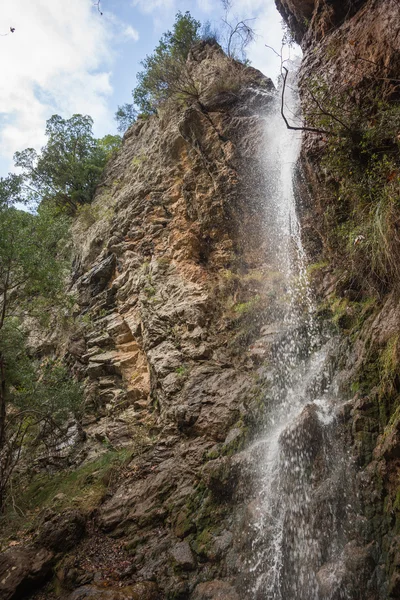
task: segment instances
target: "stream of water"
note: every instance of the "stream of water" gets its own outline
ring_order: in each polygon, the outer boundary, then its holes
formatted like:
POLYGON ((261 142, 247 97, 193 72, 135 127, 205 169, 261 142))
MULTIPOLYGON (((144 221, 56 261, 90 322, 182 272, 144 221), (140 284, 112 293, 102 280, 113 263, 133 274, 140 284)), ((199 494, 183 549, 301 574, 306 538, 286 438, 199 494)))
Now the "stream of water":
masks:
POLYGON ((251 564, 252 581, 249 596, 255 600, 337 600, 350 598, 346 584, 345 549, 352 521, 352 491, 347 479, 349 459, 341 444, 335 410, 340 402, 332 375, 330 358, 333 340, 318 334, 295 203, 294 171, 300 148, 300 133, 286 129, 277 107, 266 120, 265 140, 267 195, 266 208, 268 212, 266 234, 275 247, 275 266, 282 275, 286 292, 285 313, 278 327, 282 333, 280 342, 276 344, 272 360, 273 372, 266 400, 268 406, 264 436, 258 443, 261 456, 256 474, 259 484, 259 495, 251 564))

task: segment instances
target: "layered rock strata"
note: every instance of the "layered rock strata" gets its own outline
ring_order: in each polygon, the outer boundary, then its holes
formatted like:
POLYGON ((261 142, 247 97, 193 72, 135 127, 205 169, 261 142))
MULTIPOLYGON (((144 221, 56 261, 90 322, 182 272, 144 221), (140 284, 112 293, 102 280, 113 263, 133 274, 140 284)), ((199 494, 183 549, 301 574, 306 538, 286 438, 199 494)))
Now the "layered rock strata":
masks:
MULTIPOLYGON (((279 298, 283 290, 273 262, 273 241, 265 236, 267 205, 263 139, 265 119, 275 92, 272 82, 254 69, 228 59, 217 45, 202 43, 193 49, 187 67, 200 92, 189 104, 169 101, 154 117, 139 119, 125 134, 122 150, 111 160, 92 206, 78 216, 73 232, 75 253, 72 287, 77 299, 75 315, 79 325, 63 337, 67 364, 86 388, 86 408, 79 439, 72 438, 63 449, 64 464, 72 469, 87 465, 107 451, 126 451, 128 457, 109 485, 104 497, 84 515, 88 522, 86 539, 60 561, 60 554, 48 556, 41 569, 28 563, 17 586, 8 585, 13 559, 17 562, 19 549, 10 548, 1 565, 0 598, 14 598, 29 579, 34 585, 56 573, 44 596, 51 599, 55 585, 64 598, 221 598, 239 598, 234 584, 244 556, 232 540, 241 524, 239 473, 249 458, 234 454, 257 428, 264 362, 278 334, 279 298)), ((35 542, 39 557, 48 550, 45 535, 35 542)), ((51 343, 60 349, 61 336, 56 332, 51 343)), ((50 519, 54 511, 42 516, 42 522, 50 519)))

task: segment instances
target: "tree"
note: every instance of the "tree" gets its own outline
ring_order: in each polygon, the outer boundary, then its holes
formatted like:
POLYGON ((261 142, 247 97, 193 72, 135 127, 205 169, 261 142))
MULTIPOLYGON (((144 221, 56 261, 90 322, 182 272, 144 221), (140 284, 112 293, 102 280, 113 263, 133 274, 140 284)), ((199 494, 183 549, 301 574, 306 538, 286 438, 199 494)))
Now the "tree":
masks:
POLYGON ((126 103, 121 106, 118 106, 118 109, 115 114, 115 119, 117 122, 117 127, 118 131, 122 134, 135 122, 137 115, 137 111, 134 106, 134 104, 126 103))
MULTIPOLYGON (((101 140, 95 139, 92 131, 93 121, 91 117, 75 114, 69 119, 64 119, 58 115, 54 115, 46 122, 46 133, 48 141, 39 154, 31 147, 14 155, 15 165, 24 169, 22 180, 25 199, 37 203, 43 199, 47 200, 51 198, 58 205, 64 207, 73 215, 78 205, 91 202, 100 179, 106 162, 110 154, 110 145, 101 140)), ((120 142, 119 136, 105 136, 112 139, 112 147, 115 148, 120 142)))
POLYGON ((255 38, 255 31, 249 24, 255 19, 244 19, 242 20, 235 17, 231 18, 230 14, 232 7, 232 0, 222 0, 222 4, 225 12, 222 21, 223 24, 221 33, 224 40, 224 50, 228 56, 247 64, 248 60, 246 56, 246 48, 255 38))
POLYGON ((186 61, 190 50, 194 43, 200 40, 199 30, 201 26, 200 22, 191 17, 188 11, 183 14, 178 11, 172 30, 164 33, 158 45, 152 54, 147 56, 141 63, 144 68, 137 76, 138 84, 133 93, 134 101, 142 113, 154 114, 160 103, 173 96, 188 97, 197 97, 198 93, 194 82, 186 67, 186 61))
MULTIPOLYGON (((46 313, 49 305, 53 306, 63 297, 62 290, 67 264, 63 243, 67 235, 69 223, 65 215, 55 210, 50 201, 43 201, 36 214, 15 209, 15 204, 22 181, 11 175, 4 179, 0 179, 0 511, 4 508, 8 482, 21 454, 23 444, 30 432, 35 431, 44 423, 54 423, 60 410, 54 410, 54 402, 50 402, 49 394, 55 399, 60 396, 67 397, 61 383, 48 387, 42 370, 34 367, 27 351, 22 321, 26 316, 40 316, 46 313)), ((51 379, 60 379, 60 371, 55 371, 51 379)), ((63 410, 69 411, 73 405, 66 402, 63 410)))

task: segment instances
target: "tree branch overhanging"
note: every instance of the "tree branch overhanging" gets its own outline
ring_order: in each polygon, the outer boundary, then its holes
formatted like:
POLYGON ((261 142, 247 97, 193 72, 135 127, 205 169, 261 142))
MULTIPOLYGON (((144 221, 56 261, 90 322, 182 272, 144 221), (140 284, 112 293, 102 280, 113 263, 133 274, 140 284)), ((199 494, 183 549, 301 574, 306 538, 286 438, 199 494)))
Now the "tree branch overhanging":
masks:
POLYGON ((287 128, 291 130, 302 131, 306 131, 323 135, 331 135, 334 133, 325 129, 303 126, 294 126, 290 124, 285 115, 284 111, 285 105, 284 103, 286 86, 287 82, 287 78, 289 73, 288 69, 284 66, 281 67, 285 72, 283 83, 281 99, 281 115, 284 121, 287 128))

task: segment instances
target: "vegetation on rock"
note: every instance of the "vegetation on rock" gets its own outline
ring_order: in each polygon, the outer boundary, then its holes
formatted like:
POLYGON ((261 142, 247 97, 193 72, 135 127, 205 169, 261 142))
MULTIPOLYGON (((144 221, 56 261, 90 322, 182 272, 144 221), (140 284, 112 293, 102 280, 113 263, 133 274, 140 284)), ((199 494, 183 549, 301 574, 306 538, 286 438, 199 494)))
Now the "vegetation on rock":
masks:
POLYGON ((306 125, 326 131, 325 146, 320 160, 327 182, 334 194, 335 201, 328 206, 325 215, 326 251, 337 256, 349 285, 368 294, 382 295, 400 282, 400 236, 398 231, 400 220, 400 143, 398 134, 400 126, 400 105, 396 98, 396 85, 389 86, 384 91, 377 89, 376 82, 372 82, 369 92, 360 99, 346 90, 332 95, 326 83, 314 79, 304 89, 306 125))
POLYGON ((155 112, 157 107, 160 103, 173 96, 189 97, 198 95, 196 84, 186 66, 186 59, 193 44, 200 39, 199 31, 201 26, 200 22, 194 19, 188 11, 184 14, 178 11, 172 30, 164 33, 153 54, 149 55, 142 61, 143 70, 137 74, 138 84, 133 93, 134 100, 141 112, 151 114, 155 112))

